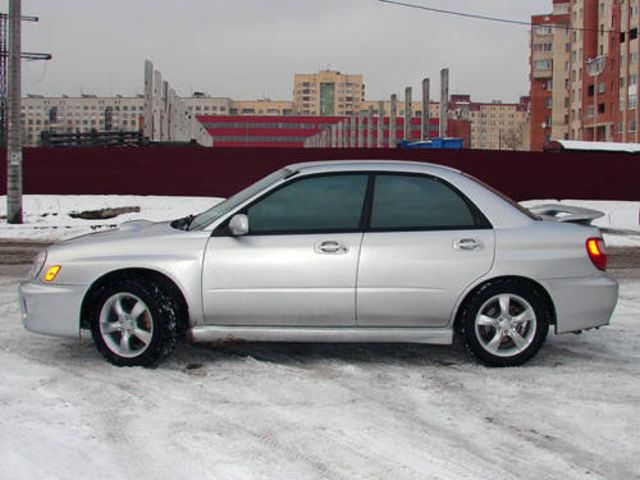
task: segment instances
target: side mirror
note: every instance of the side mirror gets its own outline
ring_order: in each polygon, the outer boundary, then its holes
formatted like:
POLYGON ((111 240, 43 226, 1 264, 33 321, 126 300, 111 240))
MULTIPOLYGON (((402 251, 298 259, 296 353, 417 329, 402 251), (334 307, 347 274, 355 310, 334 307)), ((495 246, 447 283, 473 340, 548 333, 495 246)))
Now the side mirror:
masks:
POLYGON ((241 214, 235 214, 231 219, 228 225, 230 233, 234 236, 241 236, 245 235, 249 233, 249 221, 247 215, 241 214))

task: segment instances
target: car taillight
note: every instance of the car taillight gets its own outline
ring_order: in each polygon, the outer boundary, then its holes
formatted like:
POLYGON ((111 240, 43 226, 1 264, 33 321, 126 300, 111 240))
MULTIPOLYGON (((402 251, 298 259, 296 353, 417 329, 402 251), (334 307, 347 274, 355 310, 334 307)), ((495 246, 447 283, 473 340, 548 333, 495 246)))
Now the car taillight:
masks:
POLYGON ((586 247, 588 255, 595 267, 600 270, 605 271, 607 267, 607 259, 604 242, 601 238, 589 238, 586 243, 586 247))

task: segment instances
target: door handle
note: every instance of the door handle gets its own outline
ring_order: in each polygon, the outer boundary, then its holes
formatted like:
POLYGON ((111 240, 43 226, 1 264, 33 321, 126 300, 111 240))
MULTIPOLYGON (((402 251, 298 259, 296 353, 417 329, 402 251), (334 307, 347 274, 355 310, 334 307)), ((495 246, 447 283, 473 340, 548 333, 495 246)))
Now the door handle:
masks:
POLYGON ((348 247, 344 244, 340 242, 332 240, 328 240, 319 243, 314 246, 314 250, 318 253, 339 254, 344 254, 348 252, 348 247))
POLYGON ((453 249, 458 250, 471 251, 480 249, 482 247, 482 243, 478 239, 472 238, 464 238, 462 239, 458 239, 453 242, 453 249))

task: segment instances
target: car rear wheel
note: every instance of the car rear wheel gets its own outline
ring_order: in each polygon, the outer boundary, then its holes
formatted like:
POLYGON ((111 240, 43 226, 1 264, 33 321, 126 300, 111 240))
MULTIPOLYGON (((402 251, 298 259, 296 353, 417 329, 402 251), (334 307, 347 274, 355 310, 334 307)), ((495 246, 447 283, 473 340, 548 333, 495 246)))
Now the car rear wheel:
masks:
POLYGON ((471 355, 485 365, 499 367, 520 365, 534 356, 542 346, 547 335, 551 316, 550 308, 538 290, 523 282, 515 280, 503 280, 485 284, 470 297, 463 308, 461 326, 466 345, 471 355))
POLYGON ((176 345, 177 333, 177 321, 175 304, 169 295, 154 281, 125 277, 111 283, 100 290, 91 319, 91 328, 94 342, 99 352, 113 364, 119 366, 152 366, 172 352, 176 345))

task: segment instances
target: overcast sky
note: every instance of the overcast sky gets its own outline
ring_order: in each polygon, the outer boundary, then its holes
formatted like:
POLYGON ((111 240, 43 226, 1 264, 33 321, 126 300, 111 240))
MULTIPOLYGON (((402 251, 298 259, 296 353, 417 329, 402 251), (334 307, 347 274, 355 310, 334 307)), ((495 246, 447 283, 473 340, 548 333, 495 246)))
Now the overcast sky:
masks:
MULTIPOLYGON (((449 67, 451 71, 451 93, 470 93, 475 100, 488 101, 494 99, 512 101, 528 93, 528 27, 485 22, 443 15, 381 3, 376 0, 22 0, 23 15, 39 15, 40 23, 23 22, 23 51, 51 52, 53 61, 23 63, 24 93, 52 95, 89 93, 101 95, 131 95, 143 92, 143 61, 149 58, 181 96, 196 90, 237 99, 291 99, 293 73, 308 73, 327 68, 364 75, 367 99, 387 98, 391 93, 402 93, 405 86, 419 87, 422 77, 429 76, 437 89, 440 68, 449 67)), ((410 3, 529 21, 531 15, 550 12, 552 0, 403 0, 410 3)), ((8 0, 0 0, 1 11, 7 11, 8 0)))

